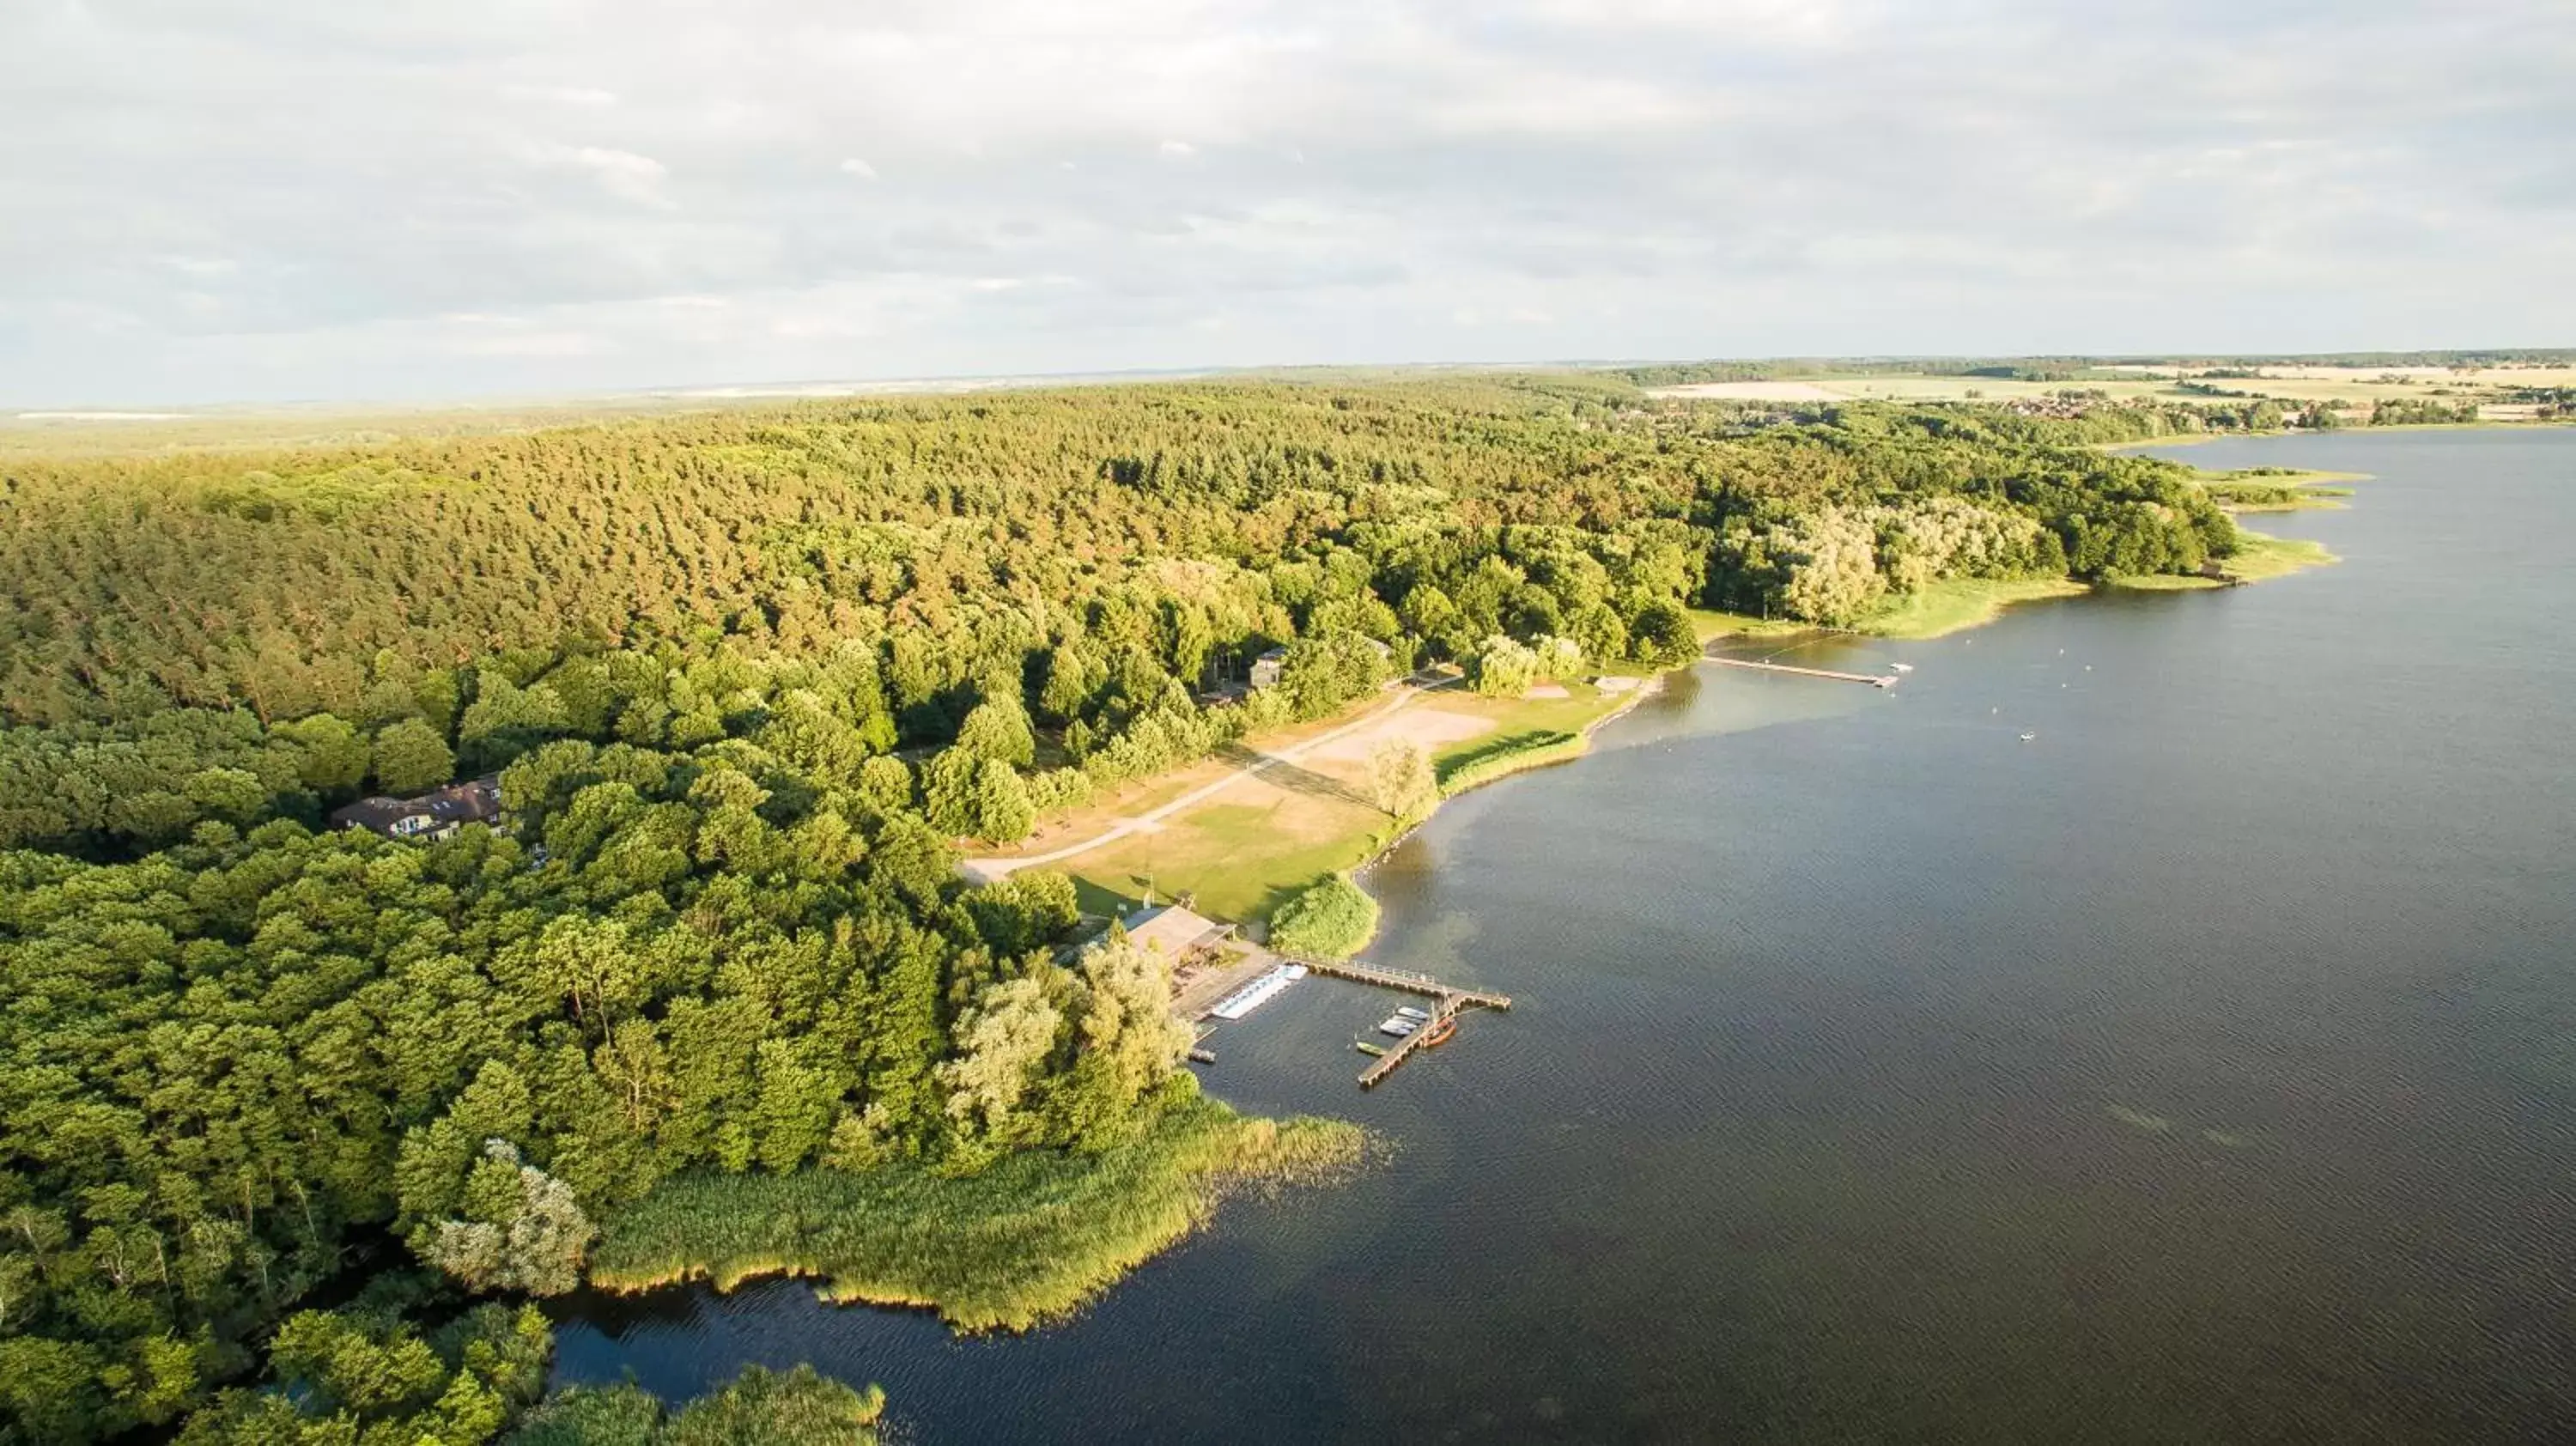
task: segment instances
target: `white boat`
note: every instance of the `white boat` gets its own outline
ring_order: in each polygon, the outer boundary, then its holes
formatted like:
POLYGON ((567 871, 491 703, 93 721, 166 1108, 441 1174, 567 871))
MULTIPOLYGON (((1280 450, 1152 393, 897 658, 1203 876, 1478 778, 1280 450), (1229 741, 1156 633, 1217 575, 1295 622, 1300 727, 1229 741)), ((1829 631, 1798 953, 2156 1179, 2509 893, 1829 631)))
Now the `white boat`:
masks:
POLYGON ((1894 662, 1889 665, 1897 673, 1909 673, 1914 670, 1913 665, 1901 662, 1894 662))
POLYGON ((1419 1022, 1429 1020, 1430 1016, 1427 1012, 1414 1007, 1406 1006, 1400 1006, 1394 1011, 1398 1015, 1413 1019, 1419 1022))
POLYGON ((1397 1016, 1392 1016, 1377 1026, 1380 1033, 1399 1038, 1410 1034, 1420 1027, 1416 1022, 1397 1016))
POLYGON ((2031 731, 2026 731, 2020 734, 2020 739, 2025 742, 2032 741, 2037 737, 2036 733, 2031 731))

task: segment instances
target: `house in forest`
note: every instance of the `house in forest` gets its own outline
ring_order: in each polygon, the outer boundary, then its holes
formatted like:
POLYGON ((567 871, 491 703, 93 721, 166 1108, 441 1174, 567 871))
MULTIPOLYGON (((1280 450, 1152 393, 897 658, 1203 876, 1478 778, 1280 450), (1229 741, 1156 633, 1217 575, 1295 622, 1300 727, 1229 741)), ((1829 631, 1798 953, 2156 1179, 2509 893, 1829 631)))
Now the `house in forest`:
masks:
POLYGON ((333 828, 363 828, 388 838, 428 841, 447 838, 467 823, 497 824, 501 811, 497 774, 442 788, 415 798, 370 797, 337 809, 329 816, 333 828))
MULTIPOLYGON (((1283 646, 1272 648, 1258 655, 1252 662, 1248 675, 1249 686, 1254 690, 1274 686, 1281 681, 1289 651, 1283 646)), ((1382 661, 1392 657, 1392 646, 1385 641, 1371 637, 1363 637, 1362 641, 1375 651, 1382 661)))
POLYGON ((1280 682, 1288 651, 1283 647, 1274 647, 1258 655, 1252 662, 1248 676, 1249 686, 1254 689, 1269 688, 1280 682))

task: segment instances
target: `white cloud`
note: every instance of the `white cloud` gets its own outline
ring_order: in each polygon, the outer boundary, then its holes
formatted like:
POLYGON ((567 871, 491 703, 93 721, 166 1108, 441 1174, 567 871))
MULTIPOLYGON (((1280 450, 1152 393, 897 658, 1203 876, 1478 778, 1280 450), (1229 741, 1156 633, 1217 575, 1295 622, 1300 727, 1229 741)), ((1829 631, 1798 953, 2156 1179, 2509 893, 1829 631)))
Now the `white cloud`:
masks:
POLYGON ((532 85, 512 85, 504 87, 504 93, 512 98, 545 102, 565 106, 591 108, 611 106, 617 103, 618 97, 613 91, 591 87, 532 85))
POLYGON ((588 170, 602 190, 616 197, 648 205, 666 207, 673 204, 662 191, 668 169, 656 159, 629 151, 607 147, 550 145, 538 148, 536 158, 543 164, 588 170))
POLYGON ((1431 0, 966 0, 866 8, 787 0, 658 11, 656 24, 605 28, 585 5, 381 7, 271 0, 181 7, 0 5, 0 403, 346 392, 446 394, 819 376, 1067 371, 1250 362, 2059 349, 2269 349, 2460 344, 2576 336, 2576 294, 2529 281, 2560 272, 2576 208, 2576 162, 2545 138, 2576 133, 2576 13, 2559 0, 2256 6, 2217 0, 2075 10, 2034 0, 1634 0, 1498 0, 1472 16, 1431 0), (900 176, 851 205, 851 183, 900 176))

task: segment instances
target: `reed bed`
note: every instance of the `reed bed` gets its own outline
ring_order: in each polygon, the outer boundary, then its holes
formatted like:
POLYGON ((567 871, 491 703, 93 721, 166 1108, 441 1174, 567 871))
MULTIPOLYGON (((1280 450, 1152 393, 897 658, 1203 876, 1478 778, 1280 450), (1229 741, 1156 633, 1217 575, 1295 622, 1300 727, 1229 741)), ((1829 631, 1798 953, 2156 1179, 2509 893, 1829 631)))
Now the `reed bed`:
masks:
POLYGON ((625 1292, 702 1277, 723 1291, 754 1277, 782 1274, 816 1278, 828 1300, 932 1308, 960 1332, 1021 1331, 1069 1314, 1137 1266, 1202 1226, 1230 1191, 1325 1182, 1358 1167, 1365 1146, 1362 1131, 1346 1123, 1302 1117, 1282 1122, 1241 1117, 1216 1101, 1199 1099, 1177 1107, 1137 1140, 1098 1153, 1019 1150, 977 1175, 952 1178, 909 1163, 856 1173, 817 1169, 788 1175, 700 1175, 670 1180, 608 1222, 589 1265, 592 1284, 625 1292))

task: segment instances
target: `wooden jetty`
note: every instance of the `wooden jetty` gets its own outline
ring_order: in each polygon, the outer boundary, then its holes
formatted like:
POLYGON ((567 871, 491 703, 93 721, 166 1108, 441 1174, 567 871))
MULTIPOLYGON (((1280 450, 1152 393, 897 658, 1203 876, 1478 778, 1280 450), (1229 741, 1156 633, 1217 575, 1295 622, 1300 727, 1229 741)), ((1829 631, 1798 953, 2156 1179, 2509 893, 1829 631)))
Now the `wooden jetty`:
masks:
POLYGON ((1436 1000, 1431 1018, 1418 1029, 1395 1042, 1357 1078, 1362 1089, 1374 1088, 1396 1069, 1417 1049, 1423 1047, 1436 1026, 1466 1009, 1479 1007, 1507 1011, 1513 1006, 1508 995, 1456 988, 1426 974, 1355 961, 1329 961, 1298 958, 1311 972, 1421 995, 1436 1000))
POLYGON ((1709 655, 1705 661, 1730 667, 1866 684, 1883 689, 1893 687, 1899 680, 1896 675, 1878 675, 1809 668, 1752 660, 1709 655))

